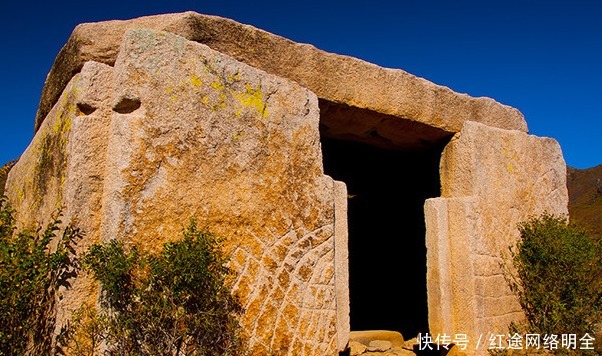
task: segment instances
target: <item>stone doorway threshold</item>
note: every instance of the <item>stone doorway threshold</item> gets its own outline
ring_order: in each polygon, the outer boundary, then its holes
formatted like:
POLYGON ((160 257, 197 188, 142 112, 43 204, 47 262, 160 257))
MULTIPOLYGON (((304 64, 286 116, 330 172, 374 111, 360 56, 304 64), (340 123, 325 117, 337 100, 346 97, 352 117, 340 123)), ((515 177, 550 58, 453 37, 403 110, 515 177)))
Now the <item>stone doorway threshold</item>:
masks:
POLYGON ((346 353, 341 353, 340 356, 402 356, 429 355, 438 355, 443 356, 462 355, 456 348, 452 348, 448 351, 444 350, 426 352, 424 351, 419 351, 418 342, 416 336, 406 341, 400 332, 384 330, 368 330, 364 331, 350 331, 349 347, 346 353))
POLYGON ((408 356, 417 355, 414 351, 414 345, 418 345, 416 338, 405 341, 403 336, 400 332, 384 330, 368 330, 364 331, 350 331, 349 350, 348 355, 353 356, 363 355, 367 356, 371 355, 404 356, 408 356))

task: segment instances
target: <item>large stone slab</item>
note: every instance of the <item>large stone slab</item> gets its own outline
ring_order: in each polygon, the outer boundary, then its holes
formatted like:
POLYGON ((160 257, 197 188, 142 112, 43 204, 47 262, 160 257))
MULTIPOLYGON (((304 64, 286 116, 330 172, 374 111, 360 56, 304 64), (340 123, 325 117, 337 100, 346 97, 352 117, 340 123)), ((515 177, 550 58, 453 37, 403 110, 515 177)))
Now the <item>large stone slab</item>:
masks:
POLYGON ((300 44, 262 30, 227 19, 190 12, 152 16, 123 21, 111 21, 82 24, 76 27, 69 39, 58 55, 45 83, 35 124, 37 129, 71 77, 80 70, 84 62, 92 60, 112 65, 116 59, 123 34, 130 28, 148 28, 170 32, 207 45, 252 66, 295 81, 316 93, 324 103, 340 103, 350 106, 425 124, 449 132, 458 132, 465 121, 469 120, 500 128, 527 131, 527 125, 521 113, 514 108, 500 104, 489 98, 476 98, 454 92, 449 88, 435 84, 401 70, 384 68, 355 58, 325 52, 307 44, 300 44))
MULTIPOLYGON (((430 332, 444 334, 464 333, 469 336, 473 353, 480 334, 507 333, 510 322, 520 320, 523 316, 517 297, 510 291, 504 277, 504 267, 509 247, 515 244, 519 236, 518 223, 545 212, 563 215, 567 214, 568 195, 566 185, 566 168, 560 147, 555 140, 528 135, 523 132, 499 129, 472 122, 466 122, 461 132, 456 135, 444 150, 440 168, 442 191, 441 198, 428 199, 424 207, 427 229, 427 280, 430 332)), ((479 353, 487 353, 482 348, 479 353)))
POLYGON ((103 235, 132 240, 154 247, 170 236, 175 236, 190 217, 196 216, 200 224, 227 239, 233 267, 238 274, 234 287, 245 308, 242 324, 250 337, 250 345, 255 353, 330 354, 335 350, 334 236, 334 182, 323 174, 318 129, 319 118, 316 95, 292 82, 259 71, 201 45, 168 33, 137 29, 126 32, 115 66, 116 89, 114 105, 118 107, 120 101, 140 101, 140 107, 131 112, 117 113, 112 121, 107 180, 103 235))
MULTIPOLYGON (((18 219, 31 224, 45 222, 57 208, 64 206, 66 223, 82 224, 88 246, 92 242, 119 239, 152 250, 160 248, 164 242, 179 237, 182 228, 193 216, 199 224, 225 239, 225 247, 235 273, 233 292, 238 295, 245 309, 241 322, 253 354, 323 355, 336 353, 345 336, 337 335, 337 327, 346 320, 344 315, 336 315, 337 305, 346 301, 335 296, 335 268, 344 269, 345 254, 338 256, 339 266, 335 267, 335 228, 340 228, 338 244, 345 243, 346 230, 345 217, 339 210, 339 220, 335 226, 335 182, 323 173, 318 126, 319 122, 318 99, 315 94, 293 82, 251 67, 205 46, 170 33, 144 29, 125 31, 113 68, 101 63, 87 62, 80 73, 73 78, 39 129, 32 143, 9 175, 9 197, 19 212, 18 219)), ((97 296, 89 284, 65 294, 63 308, 67 314, 78 306, 75 301, 97 296)), ((339 198, 345 195, 344 185, 337 188, 339 198)), ((339 281, 338 289, 347 287, 344 281, 339 281)))
MULTIPOLYGON (((61 212, 61 219, 65 224, 72 223, 80 229, 84 238, 77 243, 77 253, 82 253, 91 245, 100 241, 101 213, 105 172, 105 161, 111 113, 112 68, 105 64, 90 62, 85 64, 81 72, 72 78, 57 103, 48 114, 32 141, 8 175, 6 186, 6 194, 16 211, 15 216, 19 229, 33 229, 47 224, 61 212)), ((57 331, 73 311, 85 303, 96 305, 97 287, 84 273, 73 281, 71 290, 65 294, 62 288, 60 298, 57 302, 57 331)))

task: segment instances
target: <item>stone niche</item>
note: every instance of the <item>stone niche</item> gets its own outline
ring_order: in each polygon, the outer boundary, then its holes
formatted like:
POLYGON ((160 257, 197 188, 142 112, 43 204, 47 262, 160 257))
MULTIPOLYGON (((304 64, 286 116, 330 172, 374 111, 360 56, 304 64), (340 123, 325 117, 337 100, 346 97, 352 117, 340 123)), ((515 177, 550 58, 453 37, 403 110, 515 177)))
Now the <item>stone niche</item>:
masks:
MULTIPOLYGON (((465 334, 473 341, 481 334, 505 333, 510 322, 523 318, 518 302, 505 283, 501 264, 504 252, 518 237, 517 222, 544 211, 567 215, 566 168, 559 145, 553 139, 530 136, 520 111, 486 98, 472 98, 399 70, 382 68, 354 58, 329 53, 227 19, 190 12, 78 25, 59 54, 45 83, 35 124, 36 135, 7 178, 6 192, 23 226, 44 225, 61 206, 65 223, 75 223, 86 234, 78 250, 100 241, 117 239, 155 249, 176 236, 191 217, 224 239, 236 276, 233 288, 246 309, 240 321, 254 355, 335 355, 347 347, 350 329, 385 329, 399 331, 408 339, 420 332, 465 334)), ((81 275, 58 303, 58 329, 83 302, 94 303, 98 287, 81 275)), ((470 353, 486 354, 486 349, 469 349, 470 353)))

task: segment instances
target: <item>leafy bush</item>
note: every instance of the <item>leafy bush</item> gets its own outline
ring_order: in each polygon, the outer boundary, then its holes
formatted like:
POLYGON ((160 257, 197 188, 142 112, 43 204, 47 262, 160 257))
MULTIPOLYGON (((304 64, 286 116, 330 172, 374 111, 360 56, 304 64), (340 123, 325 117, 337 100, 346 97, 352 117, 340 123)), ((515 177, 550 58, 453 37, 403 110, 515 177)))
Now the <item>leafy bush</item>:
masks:
POLYGON ((8 174, 17 161, 15 160, 8 162, 2 166, 0 168, 0 195, 1 197, 4 193, 5 186, 8 174))
POLYGON ((55 330, 55 304, 57 300, 59 286, 69 287, 69 278, 75 277, 77 270, 77 262, 74 249, 76 239, 80 236, 78 230, 67 226, 58 242, 56 234, 61 223, 57 218, 42 231, 24 231, 16 233, 13 212, 5 198, 0 198, 0 355, 21 355, 27 353, 38 353, 47 354, 59 352, 53 344, 52 336, 55 330), (52 253, 50 246, 54 242, 58 243, 52 253))
POLYGON ((93 246, 83 258, 83 265, 101 285, 101 303, 103 310, 90 313, 81 319, 79 328, 86 327, 86 334, 94 340, 87 343, 94 348, 102 341, 110 354, 131 355, 185 354, 212 355, 240 354, 243 350, 237 317, 243 311, 237 300, 230 293, 227 280, 231 271, 225 266, 227 259, 222 256, 220 240, 210 234, 199 231, 194 220, 184 231, 182 240, 165 244, 161 252, 154 254, 146 253, 137 248, 126 248, 123 243, 116 240, 93 246))
POLYGON ((57 234, 61 221, 57 218, 43 230, 17 232, 12 211, 5 198, 0 198, 0 355, 59 354, 65 344, 71 354, 95 354, 102 348, 104 354, 127 355, 236 355, 245 353, 237 318, 243 309, 227 288, 230 271, 226 266, 227 260, 221 253, 221 241, 212 235, 199 231, 194 221, 184 230, 182 240, 165 244, 162 251, 152 254, 126 247, 116 240, 105 244, 93 245, 83 257, 83 266, 101 285, 101 309, 86 304, 74 314, 71 323, 56 335, 56 303, 59 298, 59 287, 70 288, 69 280, 77 275, 79 267, 74 248, 77 239, 81 237, 78 229, 67 226, 61 235, 57 234))
POLYGON ((596 325, 602 318, 602 245, 599 240, 592 237, 582 228, 572 223, 568 223, 566 218, 545 214, 538 218, 532 219, 519 225, 521 237, 514 249, 511 249, 512 259, 517 275, 511 282, 511 286, 518 294, 520 303, 526 315, 528 332, 544 334, 588 334, 593 335, 596 325))

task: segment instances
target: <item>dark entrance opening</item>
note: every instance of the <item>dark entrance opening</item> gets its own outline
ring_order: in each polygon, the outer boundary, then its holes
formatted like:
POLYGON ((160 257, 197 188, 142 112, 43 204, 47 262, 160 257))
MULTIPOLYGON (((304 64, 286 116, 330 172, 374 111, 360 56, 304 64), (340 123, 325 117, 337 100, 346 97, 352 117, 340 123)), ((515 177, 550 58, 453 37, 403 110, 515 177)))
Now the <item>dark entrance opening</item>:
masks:
MULTIPOLYGON (((362 125, 371 120, 376 122, 368 132, 342 135, 333 134, 331 116, 334 104, 321 102, 322 118, 322 150, 325 173, 335 179, 346 183, 348 192, 348 206, 350 317, 351 330, 375 330, 379 329, 400 331, 406 340, 428 330, 428 320, 426 278, 426 260, 424 202, 427 198, 440 196, 439 162, 444 145, 449 141, 449 133, 444 132, 429 140, 421 140, 420 130, 409 131, 406 124, 402 133, 416 141, 411 143, 382 137, 379 132, 385 131, 392 135, 391 127, 403 120, 348 107, 336 108, 336 114, 351 113, 357 118, 363 115, 362 125), (388 130, 379 130, 379 124, 388 130)), ((349 124, 348 131, 353 130, 349 124)))

